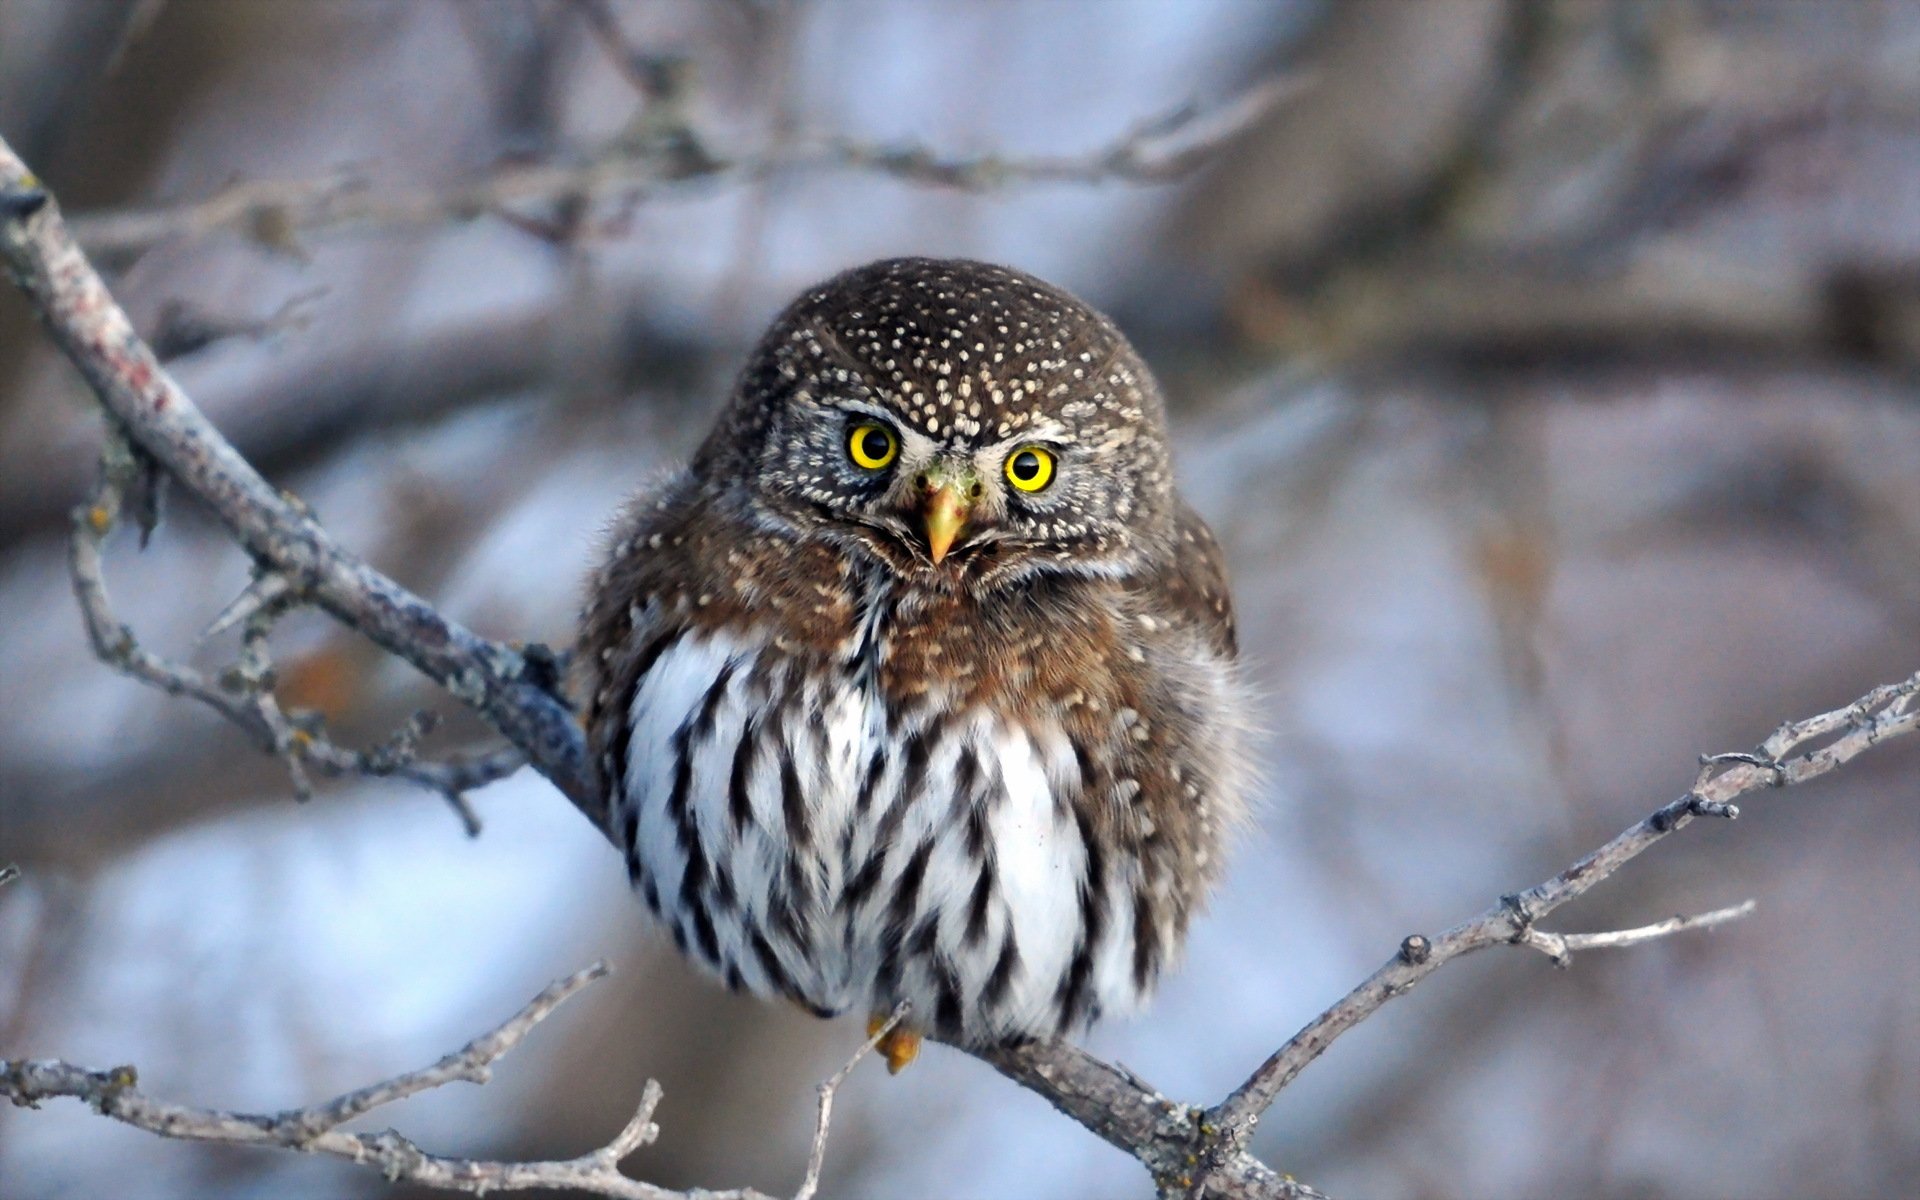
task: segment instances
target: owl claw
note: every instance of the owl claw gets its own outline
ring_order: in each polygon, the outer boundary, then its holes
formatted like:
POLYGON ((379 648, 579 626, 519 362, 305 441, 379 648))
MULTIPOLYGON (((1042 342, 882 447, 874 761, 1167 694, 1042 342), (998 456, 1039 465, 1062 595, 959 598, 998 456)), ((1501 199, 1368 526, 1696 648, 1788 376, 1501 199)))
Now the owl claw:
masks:
MULTIPOLYGON (((876 1048, 885 1059, 890 1075, 897 1075, 907 1067, 918 1055, 922 1041, 921 1033, 901 1026, 896 1026, 879 1039, 876 1048)), ((892 1018, 892 1014, 880 1013, 870 1017, 867 1026, 868 1037, 874 1037, 892 1018)))

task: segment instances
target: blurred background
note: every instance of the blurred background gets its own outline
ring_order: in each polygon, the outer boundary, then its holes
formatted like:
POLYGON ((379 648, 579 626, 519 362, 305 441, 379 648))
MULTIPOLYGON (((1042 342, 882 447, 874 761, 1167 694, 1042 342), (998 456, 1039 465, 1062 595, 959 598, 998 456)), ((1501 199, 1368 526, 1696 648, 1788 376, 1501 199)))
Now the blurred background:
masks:
MULTIPOLYGON (((1696 753, 1750 747, 1781 720, 1837 706, 1920 665, 1920 9, 1877 3, 1361 2, 697 3, 0 0, 0 132, 45 176, 182 383, 264 472, 310 501, 342 541, 488 636, 564 642, 601 526, 623 496, 696 444, 756 332, 797 288, 878 255, 966 255, 1012 263, 1079 291, 1130 330, 1169 390, 1186 489, 1228 545, 1250 669, 1265 695, 1267 802, 1182 970, 1142 1019, 1099 1028, 1088 1043, 1181 1099, 1209 1103, 1418 929, 1432 933, 1549 874, 1690 785, 1696 753), (940 183, 928 163, 1098 157, 1141 123, 1281 77, 1306 83, 1178 182, 1025 182, 998 166, 940 183), (288 203, 221 225, 192 203, 259 183, 288 184, 288 203), (833 164, 904 146, 890 167, 833 164)), ((551 1019, 482 1088, 448 1088, 379 1115, 434 1151, 565 1158, 605 1142, 655 1075, 664 1136, 628 1169, 662 1185, 795 1187, 813 1122, 813 1085, 846 1058, 860 1031, 722 994, 682 966, 627 893, 617 857, 552 789, 526 772, 474 797, 486 831, 470 841, 438 798, 399 786, 336 783, 296 806, 282 768, 209 713, 116 677, 89 656, 64 572, 64 517, 90 479, 97 413, 10 288, 0 306, 0 851, 26 875, 0 894, 0 1055, 133 1064, 157 1096, 249 1110, 301 1105, 435 1059, 597 955, 618 971, 551 1019)), ((1733 927, 1552 967, 1537 954, 1490 954, 1455 965, 1336 1045, 1270 1112, 1254 1147, 1279 1168, 1341 1196, 1904 1197, 1920 1169, 1920 922, 1920 745, 1899 742, 1802 791, 1758 796, 1737 825, 1696 825, 1558 919, 1565 930, 1632 924, 1757 896, 1758 914, 1733 927)), ((1148 1196, 1139 1167, 970 1058, 936 1047, 899 1079, 867 1066, 840 1093, 826 1193, 850 1198, 1148 1196)), ((60 1103, 0 1114, 0 1194, 10 1197, 368 1197, 404 1194, 345 1164, 160 1141, 60 1103)), ((152 647, 214 668, 235 646, 197 633, 246 580, 246 562, 190 504, 177 504, 145 554, 118 538, 108 561, 122 613, 152 647)), ((280 630, 283 700, 324 711, 343 740, 376 741, 413 708, 453 703, 365 644, 311 617, 280 630)), ((481 730, 451 719, 432 749, 476 747, 481 730)))

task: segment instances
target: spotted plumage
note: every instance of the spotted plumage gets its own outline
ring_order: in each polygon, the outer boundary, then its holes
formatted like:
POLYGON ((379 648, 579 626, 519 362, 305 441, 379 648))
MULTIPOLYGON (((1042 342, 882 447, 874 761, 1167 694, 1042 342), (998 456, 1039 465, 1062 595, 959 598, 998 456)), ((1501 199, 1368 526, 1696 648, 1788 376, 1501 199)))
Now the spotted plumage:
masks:
POLYGON ((1066 293, 1013 270, 973 262, 900 259, 852 270, 799 297, 761 340, 717 424, 686 470, 632 504, 592 585, 580 641, 591 744, 635 887, 684 952, 735 988, 788 999, 820 1015, 883 1013, 910 1000, 912 1028, 968 1045, 1067 1032, 1147 996, 1218 871, 1223 840, 1245 807, 1245 706, 1234 672, 1235 638, 1219 547, 1174 490, 1160 398, 1150 374, 1112 323, 1066 293))

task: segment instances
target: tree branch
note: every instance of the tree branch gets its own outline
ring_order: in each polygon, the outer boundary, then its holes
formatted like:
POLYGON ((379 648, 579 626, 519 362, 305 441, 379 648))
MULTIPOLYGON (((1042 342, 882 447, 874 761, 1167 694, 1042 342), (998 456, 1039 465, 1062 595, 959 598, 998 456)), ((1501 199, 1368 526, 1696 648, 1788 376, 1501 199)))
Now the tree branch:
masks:
POLYGON ((917 185, 983 191, 1018 185, 1121 183, 1148 185, 1177 181, 1305 85, 1297 77, 1265 77, 1211 109, 1189 104, 1139 123, 1104 146, 1083 154, 1016 158, 997 155, 948 155, 919 142, 872 143, 834 134, 787 140, 778 146, 732 155, 715 152, 681 114, 682 109, 657 81, 647 103, 661 114, 638 123, 583 160, 572 163, 505 163, 473 179, 444 188, 376 189, 362 173, 346 169, 318 179, 241 182, 205 200, 173 206, 80 215, 71 222, 75 237, 91 253, 109 262, 127 261, 166 239, 236 231, 268 247, 298 253, 300 235, 347 227, 396 228, 436 226, 496 213, 522 228, 563 236, 579 230, 578 216, 554 226, 526 216, 531 211, 619 211, 661 186, 753 180, 845 170, 872 171, 917 185))
POLYGON ((884 1022, 872 1030, 868 1038, 836 1073, 818 1086, 818 1114, 807 1166, 802 1183, 793 1200, 812 1200, 817 1193, 823 1164, 834 1099, 838 1089, 861 1059, 874 1050, 883 1039, 909 1015, 912 1005, 902 1000, 884 1022))
POLYGON ((135 447, 212 511, 265 572, 281 575, 292 590, 410 663, 482 714, 597 825, 604 828, 602 803, 590 779, 580 732, 549 675, 516 649, 479 637, 340 547, 294 498, 272 487, 227 443, 156 360, 68 233, 52 198, 4 141, 0 141, 0 253, 57 345, 80 370, 111 420, 135 447))
POLYGON ((390 1181, 481 1195, 497 1191, 557 1189, 628 1200, 769 1200, 755 1189, 681 1192, 641 1182, 619 1173, 619 1164, 659 1136, 651 1117, 664 1095, 657 1081, 648 1080, 636 1113, 607 1145, 574 1159, 543 1162, 494 1162, 445 1157, 428 1153, 397 1132, 353 1133, 340 1127, 380 1107, 458 1081, 486 1084, 494 1066, 562 1003, 609 972, 605 963, 597 963, 546 988, 513 1018, 432 1065, 349 1092, 324 1103, 273 1114, 251 1114, 190 1107, 157 1100, 139 1091, 136 1070, 129 1065, 94 1071, 58 1061, 0 1061, 0 1093, 19 1106, 33 1107, 50 1098, 77 1098, 109 1118, 164 1137, 234 1145, 280 1147, 341 1158, 376 1169, 390 1181))
MULTIPOLYGON (((471 836, 480 832, 480 822, 465 794, 513 773, 526 761, 512 746, 452 763, 421 763, 417 756, 418 743, 436 724, 432 712, 417 712, 387 743, 367 751, 348 751, 331 742, 319 714, 283 711, 274 693, 276 678, 269 647, 271 627, 300 603, 285 575, 265 571, 210 625, 209 634, 241 623, 245 627, 240 658, 236 666, 211 677, 187 665, 171 662, 142 647, 129 627, 118 620, 108 598, 101 547, 127 506, 128 492, 151 492, 158 485, 134 481, 148 469, 116 428, 109 428, 103 449, 99 476, 91 500, 74 511, 69 547, 69 566, 75 593, 95 656, 119 671, 173 695, 185 695, 213 708, 286 764, 298 799, 310 798, 309 766, 326 776, 396 777, 436 791, 446 799, 471 836)), ((143 536, 156 512, 142 516, 143 536)))
POLYGON ((1751 911, 1751 904, 1616 933, 1566 936, 1545 934, 1535 928, 1540 919, 1606 880, 1648 848, 1701 817, 1735 819, 1740 811, 1734 801, 1761 789, 1799 784, 1826 774, 1883 739, 1913 732, 1920 720, 1914 697, 1920 690, 1920 672, 1903 682, 1877 687, 1851 705, 1779 727, 1755 752, 1703 756, 1693 788, 1548 880, 1504 898, 1478 916, 1431 939, 1417 934, 1405 939, 1398 954, 1266 1060, 1236 1091, 1207 1114, 1207 1122, 1219 1131, 1212 1156, 1243 1148, 1262 1114, 1286 1086, 1337 1038, 1449 961, 1489 946, 1519 944, 1545 948, 1564 966, 1572 950, 1586 946, 1631 945, 1692 928, 1710 927, 1751 911))

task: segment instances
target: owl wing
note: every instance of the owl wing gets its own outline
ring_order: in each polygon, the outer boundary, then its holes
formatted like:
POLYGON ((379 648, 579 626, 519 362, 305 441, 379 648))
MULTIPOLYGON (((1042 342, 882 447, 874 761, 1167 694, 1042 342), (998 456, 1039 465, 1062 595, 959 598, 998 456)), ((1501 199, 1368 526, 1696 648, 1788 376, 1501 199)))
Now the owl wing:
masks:
POLYGON ((1181 499, 1177 511, 1175 553, 1171 564, 1146 582, 1148 592, 1165 605, 1175 620, 1202 634, 1219 653, 1230 660, 1237 658, 1237 635, 1223 551, 1206 523, 1181 499))

